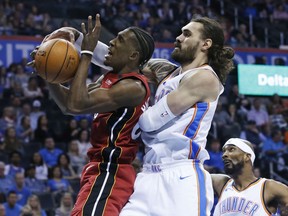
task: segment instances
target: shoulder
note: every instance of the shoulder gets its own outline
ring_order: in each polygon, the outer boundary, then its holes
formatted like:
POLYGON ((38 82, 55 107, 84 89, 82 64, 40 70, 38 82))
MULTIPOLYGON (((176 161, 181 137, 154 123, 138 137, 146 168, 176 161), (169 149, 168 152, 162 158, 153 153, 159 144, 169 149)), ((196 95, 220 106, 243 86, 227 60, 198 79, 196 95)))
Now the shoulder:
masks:
POLYGON ((221 174, 211 174, 212 181, 213 187, 218 196, 220 195, 222 190, 223 190, 224 187, 231 178, 227 175, 221 174))
POLYGON ((265 197, 265 201, 268 202, 272 201, 273 200, 278 200, 278 199, 282 200, 286 200, 287 203, 288 201, 288 186, 278 181, 270 179, 267 179, 265 182, 265 188, 264 186, 265 191, 264 193, 265 197))

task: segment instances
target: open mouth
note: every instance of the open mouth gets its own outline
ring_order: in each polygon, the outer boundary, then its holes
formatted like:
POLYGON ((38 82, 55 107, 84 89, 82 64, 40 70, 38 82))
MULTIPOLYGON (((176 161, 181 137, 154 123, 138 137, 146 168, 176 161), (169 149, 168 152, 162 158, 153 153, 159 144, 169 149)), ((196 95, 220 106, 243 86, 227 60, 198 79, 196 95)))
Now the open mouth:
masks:
POLYGON ((223 161, 224 165, 224 166, 228 166, 232 163, 231 162, 230 160, 225 160, 223 161))

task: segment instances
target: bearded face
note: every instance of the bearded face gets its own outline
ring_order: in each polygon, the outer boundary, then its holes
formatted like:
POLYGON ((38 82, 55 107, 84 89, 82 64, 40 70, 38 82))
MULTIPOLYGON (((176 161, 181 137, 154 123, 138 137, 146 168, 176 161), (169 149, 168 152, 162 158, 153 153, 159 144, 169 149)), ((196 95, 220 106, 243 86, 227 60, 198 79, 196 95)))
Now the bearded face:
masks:
POLYGON ((197 50, 200 42, 198 42, 195 44, 188 46, 184 47, 184 45, 177 42, 175 48, 172 53, 171 55, 172 59, 181 64, 181 65, 185 64, 189 64, 189 63, 193 62, 196 57, 197 50))
POLYGON ((233 161, 224 161, 224 170, 227 175, 232 176, 237 176, 241 174, 242 174, 242 172, 244 165, 244 160, 243 160, 236 163, 233 161))

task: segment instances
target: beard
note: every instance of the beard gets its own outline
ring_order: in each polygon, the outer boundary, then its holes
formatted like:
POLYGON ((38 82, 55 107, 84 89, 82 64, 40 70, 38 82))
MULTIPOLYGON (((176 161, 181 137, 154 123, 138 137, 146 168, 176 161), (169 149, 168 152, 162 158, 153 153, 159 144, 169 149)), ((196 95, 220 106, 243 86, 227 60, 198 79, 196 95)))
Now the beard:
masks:
POLYGON ((187 47, 189 48, 181 50, 181 46, 178 46, 178 49, 174 49, 171 55, 172 59, 181 64, 181 65, 185 64, 189 64, 194 61, 196 54, 196 52, 198 48, 199 42, 197 44, 192 47, 187 47))
POLYGON ((232 162, 231 167, 224 166, 224 170, 227 175, 232 176, 237 176, 241 174, 242 174, 242 170, 244 166, 244 161, 242 161, 236 164, 233 164, 232 162))

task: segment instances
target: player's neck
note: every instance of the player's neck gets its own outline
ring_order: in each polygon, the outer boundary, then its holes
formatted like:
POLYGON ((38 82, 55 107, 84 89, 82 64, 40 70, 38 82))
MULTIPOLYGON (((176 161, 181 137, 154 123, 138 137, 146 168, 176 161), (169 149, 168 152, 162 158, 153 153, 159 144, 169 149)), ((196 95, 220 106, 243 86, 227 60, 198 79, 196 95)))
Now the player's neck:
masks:
POLYGON ((202 58, 198 58, 194 59, 191 63, 183 64, 181 65, 183 73, 184 72, 188 70, 193 69, 206 65, 208 65, 208 59, 204 57, 202 58))
POLYGON ((247 187, 258 179, 253 173, 254 172, 243 172, 242 174, 237 176, 233 177, 234 182, 234 186, 237 190, 241 191, 247 188, 247 187))

